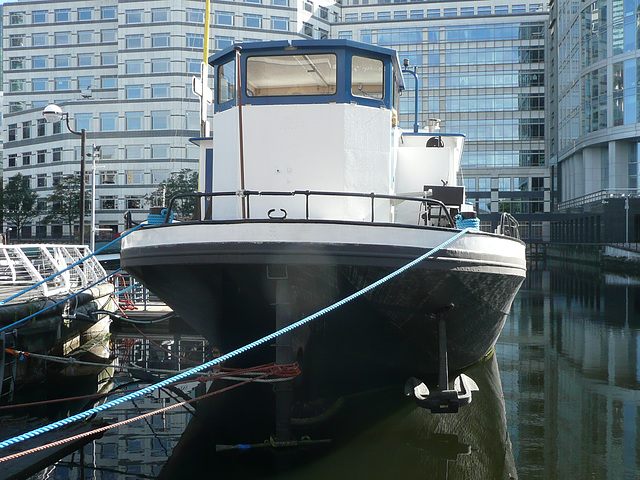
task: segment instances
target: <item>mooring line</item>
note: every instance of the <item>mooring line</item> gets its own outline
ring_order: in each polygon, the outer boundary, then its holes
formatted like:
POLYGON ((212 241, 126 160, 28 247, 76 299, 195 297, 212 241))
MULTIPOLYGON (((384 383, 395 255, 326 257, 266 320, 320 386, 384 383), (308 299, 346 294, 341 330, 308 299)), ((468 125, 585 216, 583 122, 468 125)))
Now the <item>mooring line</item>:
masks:
POLYGON ((101 405, 87 410, 50 424, 0 442, 0 449, 2 449, 60 427, 88 417, 92 415, 164 387, 170 384, 230 359, 247 351, 272 340, 334 310, 376 288, 382 284, 406 271, 436 253, 468 232, 473 229, 466 228, 439 245, 407 264, 366 287, 339 301, 290 325, 235 350, 210 361, 155 384, 101 405))

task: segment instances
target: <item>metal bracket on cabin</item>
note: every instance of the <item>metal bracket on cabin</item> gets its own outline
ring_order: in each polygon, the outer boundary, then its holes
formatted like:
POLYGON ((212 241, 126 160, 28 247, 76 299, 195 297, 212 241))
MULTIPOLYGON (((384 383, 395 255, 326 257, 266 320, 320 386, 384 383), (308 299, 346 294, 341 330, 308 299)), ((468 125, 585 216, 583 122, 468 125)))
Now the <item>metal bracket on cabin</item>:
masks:
POLYGON ((413 396, 419 406, 427 408, 433 413, 457 413, 460 407, 467 405, 472 401, 472 392, 479 390, 478 386, 475 381, 465 374, 461 374, 453 381, 453 389, 449 388, 447 351, 446 328, 445 320, 439 317, 439 389, 431 393, 425 383, 413 377, 410 378, 405 385, 405 395, 409 396, 413 396))
POLYGON ((287 218, 287 211, 283 209, 278 209, 282 212, 282 216, 273 215, 273 213, 277 210, 273 209, 271 209, 267 212, 267 215, 270 219, 274 219, 283 220, 287 218))

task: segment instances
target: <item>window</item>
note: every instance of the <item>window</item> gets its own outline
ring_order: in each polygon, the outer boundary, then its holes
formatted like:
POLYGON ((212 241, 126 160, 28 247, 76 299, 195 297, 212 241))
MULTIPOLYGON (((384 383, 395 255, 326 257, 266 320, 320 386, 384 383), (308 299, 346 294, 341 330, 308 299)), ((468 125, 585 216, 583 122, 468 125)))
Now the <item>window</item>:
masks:
POLYGON ((30 165, 31 163, 31 152, 25 152, 23 153, 22 154, 22 164, 23 166, 30 165))
POLYGON ((186 21, 191 23, 204 24, 204 19, 205 11, 204 9, 200 9, 186 8, 186 21))
POLYGON ((314 8, 313 6, 313 2, 307 0, 305 1, 304 2, 304 9, 308 12, 314 13, 313 12, 314 8))
POLYGON ((544 177, 532 177, 531 188, 532 191, 544 191, 544 177))
POLYGON ((32 68, 35 69, 39 69, 46 68, 47 64, 47 56, 33 56, 32 59, 32 68))
POLYGON ((159 145, 151 145, 151 159, 168 159, 170 156, 170 145, 166 144, 159 145))
POLYGON ((48 33, 33 33, 32 36, 32 44, 34 47, 39 46, 46 46, 48 43, 48 33))
POLYGON ((284 31, 288 31, 288 23, 289 25, 288 17, 284 17, 272 16, 271 19, 271 25, 272 29, 277 30, 284 31))
POLYGON ((424 17, 424 13, 423 10, 411 10, 410 13, 410 18, 422 18, 424 17))
POLYGON ((9 84, 10 93, 11 92, 21 92, 25 91, 26 80, 24 79, 10 79, 9 84))
POLYGON ((190 73, 198 73, 200 72, 200 68, 201 60, 199 59, 186 59, 187 72, 190 73))
POLYGON ((345 21, 348 22, 354 22, 358 21, 358 14, 356 13, 346 13, 345 16, 345 21))
POLYGON ((32 23, 46 23, 46 20, 48 11, 46 10, 37 10, 32 12, 32 23))
POLYGON ((144 36, 141 34, 136 34, 134 35, 126 35, 125 38, 125 44, 127 49, 133 49, 142 48, 143 46, 143 40, 144 36))
POLYGON ((77 12, 77 16, 79 21, 83 21, 92 20, 93 12, 93 7, 79 7, 77 12))
POLYGON ((170 33, 156 33, 151 35, 152 47, 156 48, 169 47, 170 45, 170 33))
POLYGON ((166 58, 159 59, 155 58, 151 60, 151 71, 154 73, 162 73, 170 71, 170 59, 166 58))
POLYGON ((501 15, 508 14, 508 5, 495 5, 494 10, 495 14, 497 15, 501 15))
POLYGON ((169 128, 170 110, 163 110, 161 111, 151 111, 151 130, 167 129, 169 128))
POLYGON ((144 184, 144 170, 126 170, 125 173, 125 184, 129 185, 136 184, 144 184))
POLYGON ((478 13, 478 15, 491 15, 491 6, 479 6, 477 11, 478 13))
MULTIPOLYGON (((62 147, 56 147, 52 149, 52 160, 53 162, 57 162, 62 161, 62 155, 63 151, 62 147)), ((61 122, 56 122, 59 123, 61 122)))
POLYGON ((9 112, 12 113, 21 111, 25 110, 26 106, 26 102, 22 101, 12 101, 10 102, 9 103, 9 112))
POLYGON ((104 29, 102 30, 101 31, 101 41, 102 43, 115 42, 117 41, 117 29, 104 29))
POLYGON ((32 90, 35 92, 46 91, 48 79, 46 78, 32 78, 32 90))
POLYGON ((140 59, 133 60, 125 60, 125 70, 127 74, 140 74, 144 72, 144 60, 140 59))
POLYGON ((328 20, 328 9, 325 7, 319 7, 319 14, 320 18, 327 20, 328 20))
POLYGON ((328 39, 328 31, 318 28, 318 38, 322 40, 323 39, 328 39))
POLYGON ((117 113, 113 112, 108 112, 106 113, 100 113, 100 127, 101 131, 117 131, 117 113))
POLYGON ((166 83, 167 84, 151 84, 151 93, 152 98, 168 98, 170 95, 170 84, 166 83))
POLYGON ((11 12, 10 17, 10 23, 11 25, 24 24, 25 22, 26 13, 24 12, 11 12))
POLYGON ((105 185, 112 185, 116 184, 117 172, 115 171, 104 171, 100 172, 100 184, 105 185))
POLYGON ((52 124, 52 133, 55 134, 60 134, 62 130, 62 126, 61 121, 59 121, 52 124))
POLYGON ((115 76, 102 76, 101 79, 101 88, 105 89, 116 88, 117 88, 117 77, 115 76))
POLYGON ((126 208, 129 209, 141 209, 143 204, 143 198, 139 196, 127 196, 126 199, 126 208))
POLYGON ((440 17, 440 9, 427 9, 427 18, 435 18, 440 17))
POLYGON ((395 11, 394 14, 394 19, 397 20, 402 19, 406 19, 407 17, 407 12, 405 11, 395 11))
POLYGON ((143 11, 144 10, 127 10, 125 13, 126 24, 133 24, 142 23, 143 11))
POLYGON ((235 61, 233 60, 218 67, 216 87, 217 89, 216 95, 218 103, 224 103, 234 99, 235 97, 235 61))
POLYGON ((56 78, 55 79, 55 89, 56 91, 65 90, 70 90, 71 88, 71 78, 69 77, 58 77, 56 78))
POLYGON ((42 164, 46 162, 46 155, 47 151, 45 150, 40 150, 38 151, 37 152, 37 162, 38 164, 42 164))
POLYGON ((233 26, 233 18, 234 16, 232 12, 221 11, 217 11, 215 12, 216 24, 219 25, 224 25, 233 26))
POLYGON ((8 157, 8 166, 11 167, 16 167, 17 161, 17 154, 9 154, 8 157))
POLYGON ((244 16, 244 26, 248 28, 261 28, 262 24, 262 17, 261 15, 249 14, 245 13, 244 16))
POLYGON ((457 16, 457 8, 445 8, 444 11, 444 16, 446 17, 457 16))
POLYGON ((200 117, 199 112, 195 111, 188 111, 185 115, 186 124, 185 128, 188 130, 198 130, 200 127, 200 117))
POLYGON ((305 55, 269 56, 253 56, 247 58, 247 96, 301 95, 321 95, 334 94, 336 90, 336 55, 330 54, 309 54, 305 55), (279 72, 281 81, 268 84, 263 83, 262 78, 274 78, 275 72, 279 72), (309 71, 315 72, 309 76, 309 71))
POLYGON ((45 174, 38 174, 37 177, 37 187, 41 187, 40 188, 48 186, 47 185, 47 175, 45 174))
POLYGON ((125 130, 141 130, 143 121, 143 111, 130 111, 125 113, 125 130))
POLYGON ((186 35, 187 47, 195 48, 199 48, 199 49, 203 48, 204 42, 204 35, 200 34, 187 33, 186 35))
POLYGON ((516 5, 512 5, 512 13, 516 14, 517 13, 526 13, 526 5, 522 4, 518 4, 516 5))
POLYGON ((69 9, 55 9, 54 14, 55 22, 67 22, 71 21, 71 10, 69 9))
POLYGON ((152 22, 156 23, 163 22, 168 22, 169 20, 169 8, 155 8, 151 10, 152 16, 152 22))
POLYGON ((140 160, 144 158, 144 145, 127 145, 125 148, 125 158, 128 160, 140 160))
POLYGON ((151 182, 153 185, 157 185, 161 183, 169 178, 170 172, 167 170, 155 170, 151 172, 151 182))
POLYGON ((353 35, 351 31, 341 31, 339 32, 338 33, 338 38, 341 39, 353 40, 353 35))
POLYGON ((25 57, 11 57, 10 60, 10 69, 13 70, 20 70, 25 68, 25 57))
POLYGON ((82 44, 91 43, 94 41, 94 31, 92 30, 82 30, 77 32, 77 40, 78 44, 82 44))
POLYGON ((94 81, 94 77, 92 76, 78 76, 78 89, 81 90, 85 90, 93 88, 94 81))
POLYGON ((55 32, 54 35, 54 41, 55 45, 66 45, 71 43, 71 36, 70 32, 55 32))
POLYGON ((215 41, 216 49, 220 50, 225 48, 233 44, 234 40, 234 38, 232 37, 218 36, 215 37, 215 41))
POLYGON ((143 85, 141 84, 137 84, 135 85, 129 85, 125 86, 125 97, 128 99, 139 99, 143 98, 143 85))
POLYGON ((109 145, 105 146, 102 146, 101 151, 101 156, 100 156, 102 160, 114 160, 116 159, 118 147, 114 145, 109 145))
POLYGON ((46 123, 47 123, 46 119, 42 118, 41 118, 37 120, 37 137, 41 137, 46 135, 46 123))
POLYGON ((10 35, 9 38, 10 47, 24 47, 25 45, 25 34, 19 34, 17 35, 10 35))
POLYGON ((384 67, 382 61, 375 59, 358 56, 354 56, 352 60, 352 84, 351 91, 353 95, 367 98, 382 99, 384 95, 384 67))
POLYGON ((32 121, 27 121, 22 123, 22 137, 23 139, 27 139, 31 138, 32 125, 32 121))
POLYGON ((106 52, 101 54, 101 64, 104 65, 116 65, 117 63, 117 54, 112 52, 106 52))
POLYGON ((79 67, 90 66, 92 65, 93 58, 93 54, 91 53, 84 53, 80 54, 80 52, 77 56, 77 60, 78 64, 79 67))
POLYGON ((492 180, 488 177, 482 177, 478 178, 478 191, 481 192, 487 192, 491 190, 490 185, 490 181, 492 180))
POLYGON ((498 188, 500 192, 505 192, 511 191, 511 178, 509 177, 501 177, 499 179, 498 178, 499 182, 498 188))
POLYGON ((55 55, 54 58, 55 67, 58 68, 65 68, 70 67, 71 59, 71 55, 55 55))
POLYGON ((272 5, 276 6, 280 6, 287 7, 289 6, 288 0, 272 0, 272 5))
POLYGON ((303 23, 302 34, 308 36, 308 37, 312 37, 313 35, 313 27, 311 24, 304 22, 303 23))
POLYGON ((262 2, 262 0, 245 0, 246 3, 261 4, 262 2))
POLYGON ((361 17, 362 21, 373 21, 374 19, 374 13, 372 12, 363 12, 361 17))
POLYGON ((390 20, 391 18, 391 12, 387 11, 381 11, 379 12, 378 13, 378 20, 390 20))
POLYGON ((104 19, 116 19, 117 17, 117 6, 104 6, 102 7, 101 8, 101 18, 104 19))
POLYGON ((111 195, 107 195, 109 196, 100 196, 100 208, 106 210, 115 210, 117 207, 117 196, 111 195))

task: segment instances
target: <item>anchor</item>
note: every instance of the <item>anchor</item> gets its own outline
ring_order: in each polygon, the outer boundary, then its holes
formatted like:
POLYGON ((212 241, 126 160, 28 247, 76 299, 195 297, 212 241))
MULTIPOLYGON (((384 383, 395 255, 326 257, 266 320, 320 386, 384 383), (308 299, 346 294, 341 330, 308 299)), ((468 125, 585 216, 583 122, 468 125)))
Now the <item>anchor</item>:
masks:
MULTIPOLYGON (((461 374, 453 381, 453 389, 449 388, 447 349, 446 328, 445 320, 439 314, 439 389, 431 392, 425 383, 413 376, 405 383, 405 395, 414 397, 417 404, 421 407, 429 409, 433 413, 457 413, 461 407, 468 405, 472 400, 472 392, 480 390, 475 381, 465 374, 461 374)), ((454 308, 451 304, 447 309, 454 308)), ((443 313, 443 309, 438 313, 443 313)))

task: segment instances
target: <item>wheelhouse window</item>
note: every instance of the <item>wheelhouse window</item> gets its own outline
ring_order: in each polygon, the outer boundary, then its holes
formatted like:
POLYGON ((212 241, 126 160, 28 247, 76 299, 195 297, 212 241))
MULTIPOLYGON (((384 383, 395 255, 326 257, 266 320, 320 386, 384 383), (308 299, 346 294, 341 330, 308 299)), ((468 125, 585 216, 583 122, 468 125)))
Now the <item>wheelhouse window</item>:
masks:
POLYGON ((225 103, 235 98, 236 73, 235 60, 232 60, 218 67, 217 78, 217 98, 219 104, 225 103))
POLYGON ((297 54, 292 55, 256 56, 247 58, 247 94, 251 96, 312 95, 331 95, 336 93, 337 85, 337 58, 335 54, 297 54))
POLYGON ((384 95, 384 66, 382 60, 359 56, 352 57, 352 73, 351 77, 352 85, 351 90, 353 95, 362 97, 378 99, 383 99, 384 95))

